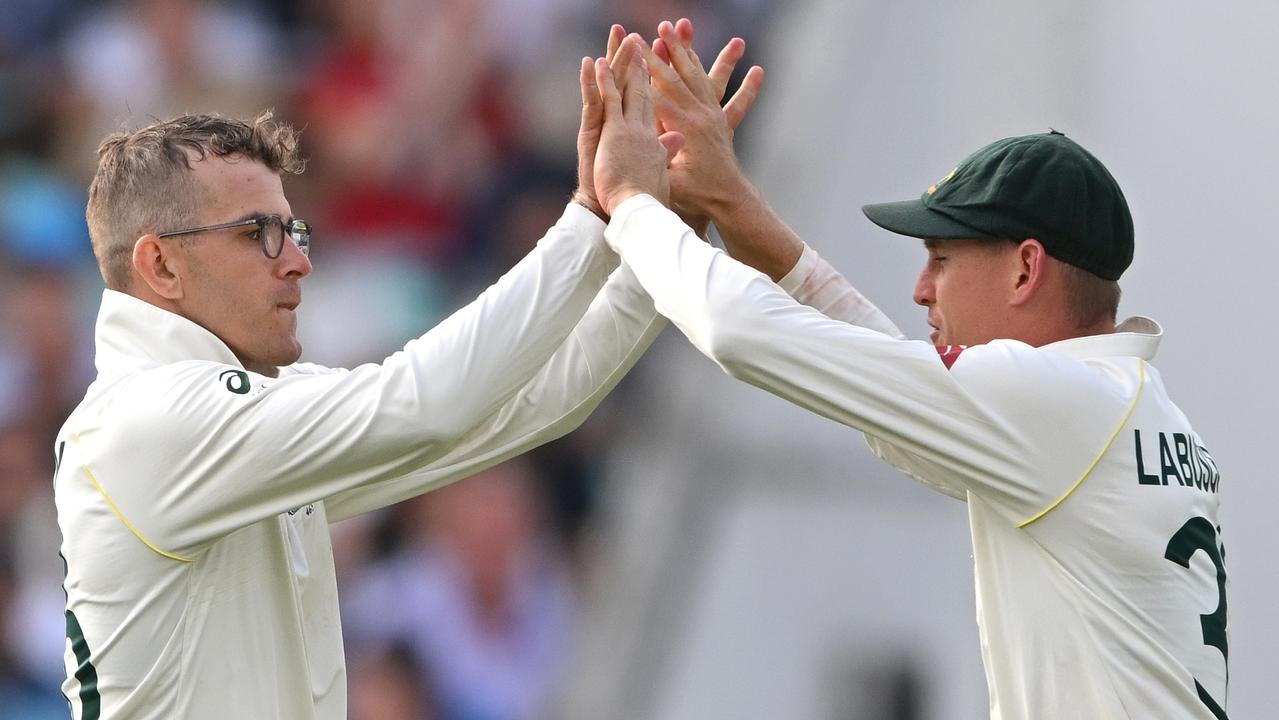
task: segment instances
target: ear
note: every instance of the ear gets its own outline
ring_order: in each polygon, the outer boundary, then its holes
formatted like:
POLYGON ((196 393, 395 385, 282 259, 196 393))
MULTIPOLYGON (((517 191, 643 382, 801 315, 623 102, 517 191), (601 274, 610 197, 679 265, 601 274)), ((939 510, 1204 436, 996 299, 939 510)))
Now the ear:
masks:
POLYGON ((132 264, 137 277, 157 295, 168 300, 180 300, 183 296, 182 280, 180 271, 181 263, 175 252, 173 247, 166 247, 155 234, 148 234, 140 237, 135 243, 132 255, 132 264))
POLYGON ((1011 300, 1012 305, 1022 305, 1030 301, 1039 291, 1044 284, 1048 270, 1049 258, 1043 246, 1037 239, 1029 238, 1020 243, 1016 250, 1017 276, 1011 300))

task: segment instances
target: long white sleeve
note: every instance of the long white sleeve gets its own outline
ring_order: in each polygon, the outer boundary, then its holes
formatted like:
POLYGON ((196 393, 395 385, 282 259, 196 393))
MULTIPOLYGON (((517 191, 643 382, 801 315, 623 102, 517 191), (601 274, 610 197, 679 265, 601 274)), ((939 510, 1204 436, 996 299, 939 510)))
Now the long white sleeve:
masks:
MULTIPOLYGON (((602 222, 572 205, 535 249, 480 297, 384 361, 330 374, 288 373, 272 379, 243 372, 217 339, 188 321, 125 295, 107 298, 127 307, 99 325, 99 363, 141 364, 136 372, 106 372, 89 392, 91 412, 76 413, 68 422, 69 454, 91 474, 118 514, 149 542, 172 553, 187 555, 235 529, 356 487, 400 477, 450 456, 522 391, 548 394, 551 380, 529 385, 571 334, 618 262, 601 241, 602 222), (132 359, 150 338, 152 362, 132 359), (171 348, 164 337, 179 338, 187 347, 171 348)), ((580 370, 585 359, 566 354, 553 366, 566 373, 580 370)))
POLYGON ((1128 407, 1134 388, 1062 356, 1006 340, 967 350, 962 361, 949 369, 931 344, 906 340, 844 322, 795 301, 769 278, 700 241, 674 214, 647 195, 629 199, 615 210, 605 236, 653 298, 658 311, 670 319, 696 347, 731 375, 816 413, 863 431, 881 447, 893 449, 895 463, 923 482, 956 497, 973 490, 1024 517, 1049 504, 1086 468, 1091 457, 1081 455, 1101 447, 1128 407), (1059 416, 1092 418, 1071 431, 1079 434, 1076 446, 1047 441, 1066 430, 1052 425, 1059 416), (1034 406, 1023 400, 1034 395, 1034 406))
POLYGON ((656 311, 651 300, 627 267, 616 269, 579 324, 537 375, 495 412, 461 438, 449 452, 409 475, 344 491, 326 500, 329 519, 334 521, 406 499, 474 473, 565 434, 578 427, 633 366, 667 323, 656 311))

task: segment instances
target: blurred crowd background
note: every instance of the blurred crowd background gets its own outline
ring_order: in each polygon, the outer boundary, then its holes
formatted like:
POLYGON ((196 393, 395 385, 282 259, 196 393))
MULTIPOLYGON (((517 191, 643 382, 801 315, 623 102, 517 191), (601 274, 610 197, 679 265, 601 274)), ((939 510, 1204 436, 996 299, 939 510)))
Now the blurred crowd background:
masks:
MULTIPOLYGON (((55 431, 93 377, 92 326, 102 285, 87 238, 83 204, 103 136, 190 111, 250 117, 266 107, 302 130, 309 171, 285 184, 292 207, 317 227, 301 330, 306 360, 339 366, 379 360, 468 300, 525 254, 559 215, 575 184, 575 137, 580 108, 578 58, 600 53, 612 21, 653 36, 658 20, 688 15, 696 21, 703 58, 740 28, 758 28, 773 0, 658 1, 524 0, 3 0, 0 4, 0 718, 63 718, 63 602, 50 481, 55 431)), ((598 453, 609 441, 611 403, 577 434, 448 489, 335 528, 354 719, 507 720, 549 717, 573 650, 598 485, 598 453)))

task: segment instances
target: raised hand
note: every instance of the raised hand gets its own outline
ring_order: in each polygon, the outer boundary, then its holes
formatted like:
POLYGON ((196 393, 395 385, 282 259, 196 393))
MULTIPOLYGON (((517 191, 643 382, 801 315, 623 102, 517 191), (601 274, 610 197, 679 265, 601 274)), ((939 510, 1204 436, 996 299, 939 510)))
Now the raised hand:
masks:
POLYGON ((664 203, 669 202, 669 178, 665 167, 683 144, 683 135, 676 131, 656 133, 656 111, 649 84, 648 65, 643 53, 651 51, 639 36, 632 34, 621 41, 611 69, 607 58, 597 58, 594 63, 595 81, 603 108, 603 125, 594 161, 594 186, 597 197, 606 214, 611 215, 616 206, 633 195, 647 193, 664 203))
POLYGON ((654 85, 658 91, 657 119, 665 129, 682 132, 687 142, 670 163, 672 205, 695 231, 704 236, 708 221, 714 221, 730 255, 780 281, 801 257, 804 245, 797 235, 780 219, 742 172, 732 147, 733 133, 753 105, 763 81, 763 69, 752 66, 739 89, 722 109, 720 105, 731 73, 744 54, 746 44, 737 37, 729 41, 707 73, 691 48, 692 24, 684 18, 676 23, 662 22, 650 59, 654 85))
MULTIPOLYGON (((596 195, 594 184, 594 163, 604 119, 603 105, 595 79, 594 60, 585 56, 581 62, 579 79, 583 105, 577 142, 578 164, 578 186, 573 196, 573 201, 582 204, 606 222, 608 218, 596 195)), ((612 65, 626 32, 621 25, 614 24, 610 29, 606 49, 606 59, 612 65)))
POLYGON ((685 18, 675 23, 663 21, 658 27, 659 36, 648 55, 653 84, 658 91, 657 117, 662 129, 683 133, 687 142, 671 161, 670 174, 672 207, 700 234, 704 234, 709 219, 731 212, 732 204, 750 196, 750 186, 737 162, 732 143, 734 132, 757 99, 763 80, 763 69, 757 66, 751 68, 741 86, 726 105, 720 108, 730 76, 745 52, 745 41, 735 37, 722 49, 708 74, 691 48, 693 25, 685 18))

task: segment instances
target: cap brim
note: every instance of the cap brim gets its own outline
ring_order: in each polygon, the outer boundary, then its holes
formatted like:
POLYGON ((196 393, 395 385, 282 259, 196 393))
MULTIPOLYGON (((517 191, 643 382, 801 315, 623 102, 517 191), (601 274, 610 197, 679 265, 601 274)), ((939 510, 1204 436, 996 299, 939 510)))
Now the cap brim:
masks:
POLYGON ((878 226, 895 233, 911 237, 926 239, 992 239, 994 236, 963 224, 925 206, 921 199, 864 205, 862 209, 865 215, 878 226))

